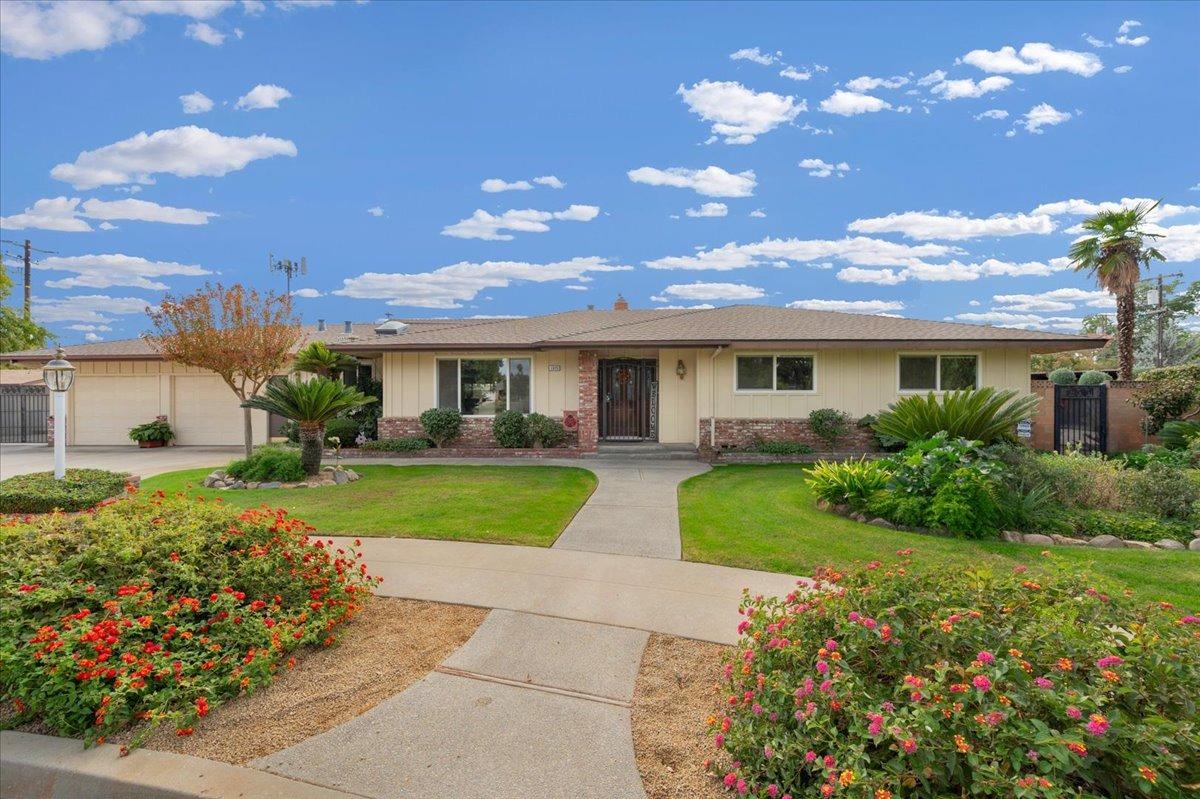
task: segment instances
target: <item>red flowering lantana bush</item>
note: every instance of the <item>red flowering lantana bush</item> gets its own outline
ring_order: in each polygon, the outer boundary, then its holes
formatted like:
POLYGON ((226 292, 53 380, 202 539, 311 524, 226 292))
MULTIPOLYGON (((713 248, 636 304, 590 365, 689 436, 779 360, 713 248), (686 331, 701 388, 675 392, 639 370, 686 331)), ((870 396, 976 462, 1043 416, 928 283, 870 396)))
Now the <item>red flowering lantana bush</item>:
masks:
POLYGON ((908 561, 892 568, 870 566, 846 575, 823 571, 816 590, 777 598, 745 598, 740 647, 725 669, 726 710, 710 719, 724 785, 737 793, 760 797, 970 797, 1195 796, 1200 788, 1200 736, 1196 704, 1200 699, 1200 618, 1183 614, 1168 605, 1144 605, 1098 592, 1080 577, 1023 573, 916 571, 908 561))
POLYGON ((58 733, 95 742, 137 721, 174 724, 181 734, 190 734, 193 723, 225 699, 263 687, 296 648, 334 642, 340 626, 361 608, 374 583, 356 551, 310 537, 313 528, 277 509, 236 510, 220 503, 158 493, 148 496, 134 495, 77 515, 54 514, 8 520, 0 525, 0 693, 17 711, 6 720, 9 726, 37 718, 58 733))

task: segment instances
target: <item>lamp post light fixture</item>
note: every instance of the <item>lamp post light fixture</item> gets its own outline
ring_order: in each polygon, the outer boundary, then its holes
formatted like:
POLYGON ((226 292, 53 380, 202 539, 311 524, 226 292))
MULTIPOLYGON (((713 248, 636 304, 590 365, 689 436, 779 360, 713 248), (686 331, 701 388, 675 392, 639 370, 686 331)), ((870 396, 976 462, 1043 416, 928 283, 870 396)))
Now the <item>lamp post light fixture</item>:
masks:
POLYGON ((59 347, 54 358, 43 367, 44 382, 52 393, 54 398, 54 479, 63 479, 65 475, 66 401, 66 393, 72 386, 75 375, 75 367, 66 359, 63 348, 59 347))
POLYGON ((679 359, 677 363, 675 371, 680 380, 686 379, 687 372, 687 368, 683 360, 679 359))

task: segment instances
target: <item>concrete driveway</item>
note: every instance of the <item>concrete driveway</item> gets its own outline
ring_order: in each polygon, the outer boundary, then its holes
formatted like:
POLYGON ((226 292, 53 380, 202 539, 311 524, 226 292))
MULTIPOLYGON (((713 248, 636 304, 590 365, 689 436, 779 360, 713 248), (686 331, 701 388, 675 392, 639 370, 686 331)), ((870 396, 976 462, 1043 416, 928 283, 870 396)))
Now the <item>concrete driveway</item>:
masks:
MULTIPOLYGON (((241 454, 241 447, 176 446, 152 449, 141 449, 132 444, 128 446, 81 446, 67 448, 67 468, 96 468, 129 473, 144 477, 176 470, 224 465, 241 454)), ((53 467, 53 449, 43 444, 1 444, 0 449, 0 480, 24 473, 51 471, 53 467)))

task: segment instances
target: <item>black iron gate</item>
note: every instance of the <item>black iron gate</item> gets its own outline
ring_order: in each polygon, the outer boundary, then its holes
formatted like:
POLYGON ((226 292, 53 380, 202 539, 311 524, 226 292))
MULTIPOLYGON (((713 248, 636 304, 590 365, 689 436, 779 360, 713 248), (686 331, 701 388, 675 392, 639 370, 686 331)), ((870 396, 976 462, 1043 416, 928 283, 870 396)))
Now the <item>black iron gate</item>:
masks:
POLYGON ((1107 451, 1107 393, 1105 385, 1054 385, 1054 449, 1060 453, 1072 449, 1078 449, 1085 453, 1103 453, 1107 451))
POLYGON ((0 443, 45 443, 47 439, 47 417, 49 413, 49 400, 47 388, 43 385, 0 385, 0 443))
POLYGON ((657 423, 658 390, 657 375, 657 361, 644 359, 600 360, 598 385, 599 399, 599 438, 610 440, 639 441, 656 441, 658 436, 657 423))

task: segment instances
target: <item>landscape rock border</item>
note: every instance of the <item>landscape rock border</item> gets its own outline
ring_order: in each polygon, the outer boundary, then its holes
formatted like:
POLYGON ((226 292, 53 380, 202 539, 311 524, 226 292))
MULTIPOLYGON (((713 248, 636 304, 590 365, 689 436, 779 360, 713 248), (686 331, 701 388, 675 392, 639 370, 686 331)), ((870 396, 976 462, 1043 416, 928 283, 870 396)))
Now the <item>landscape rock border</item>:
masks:
POLYGON ((361 479, 361 475, 351 469, 329 466, 325 466, 317 476, 301 481, 292 482, 270 481, 244 481, 230 476, 222 469, 214 470, 203 479, 202 487, 220 490, 296 489, 313 488, 337 485, 344 485, 361 479))

